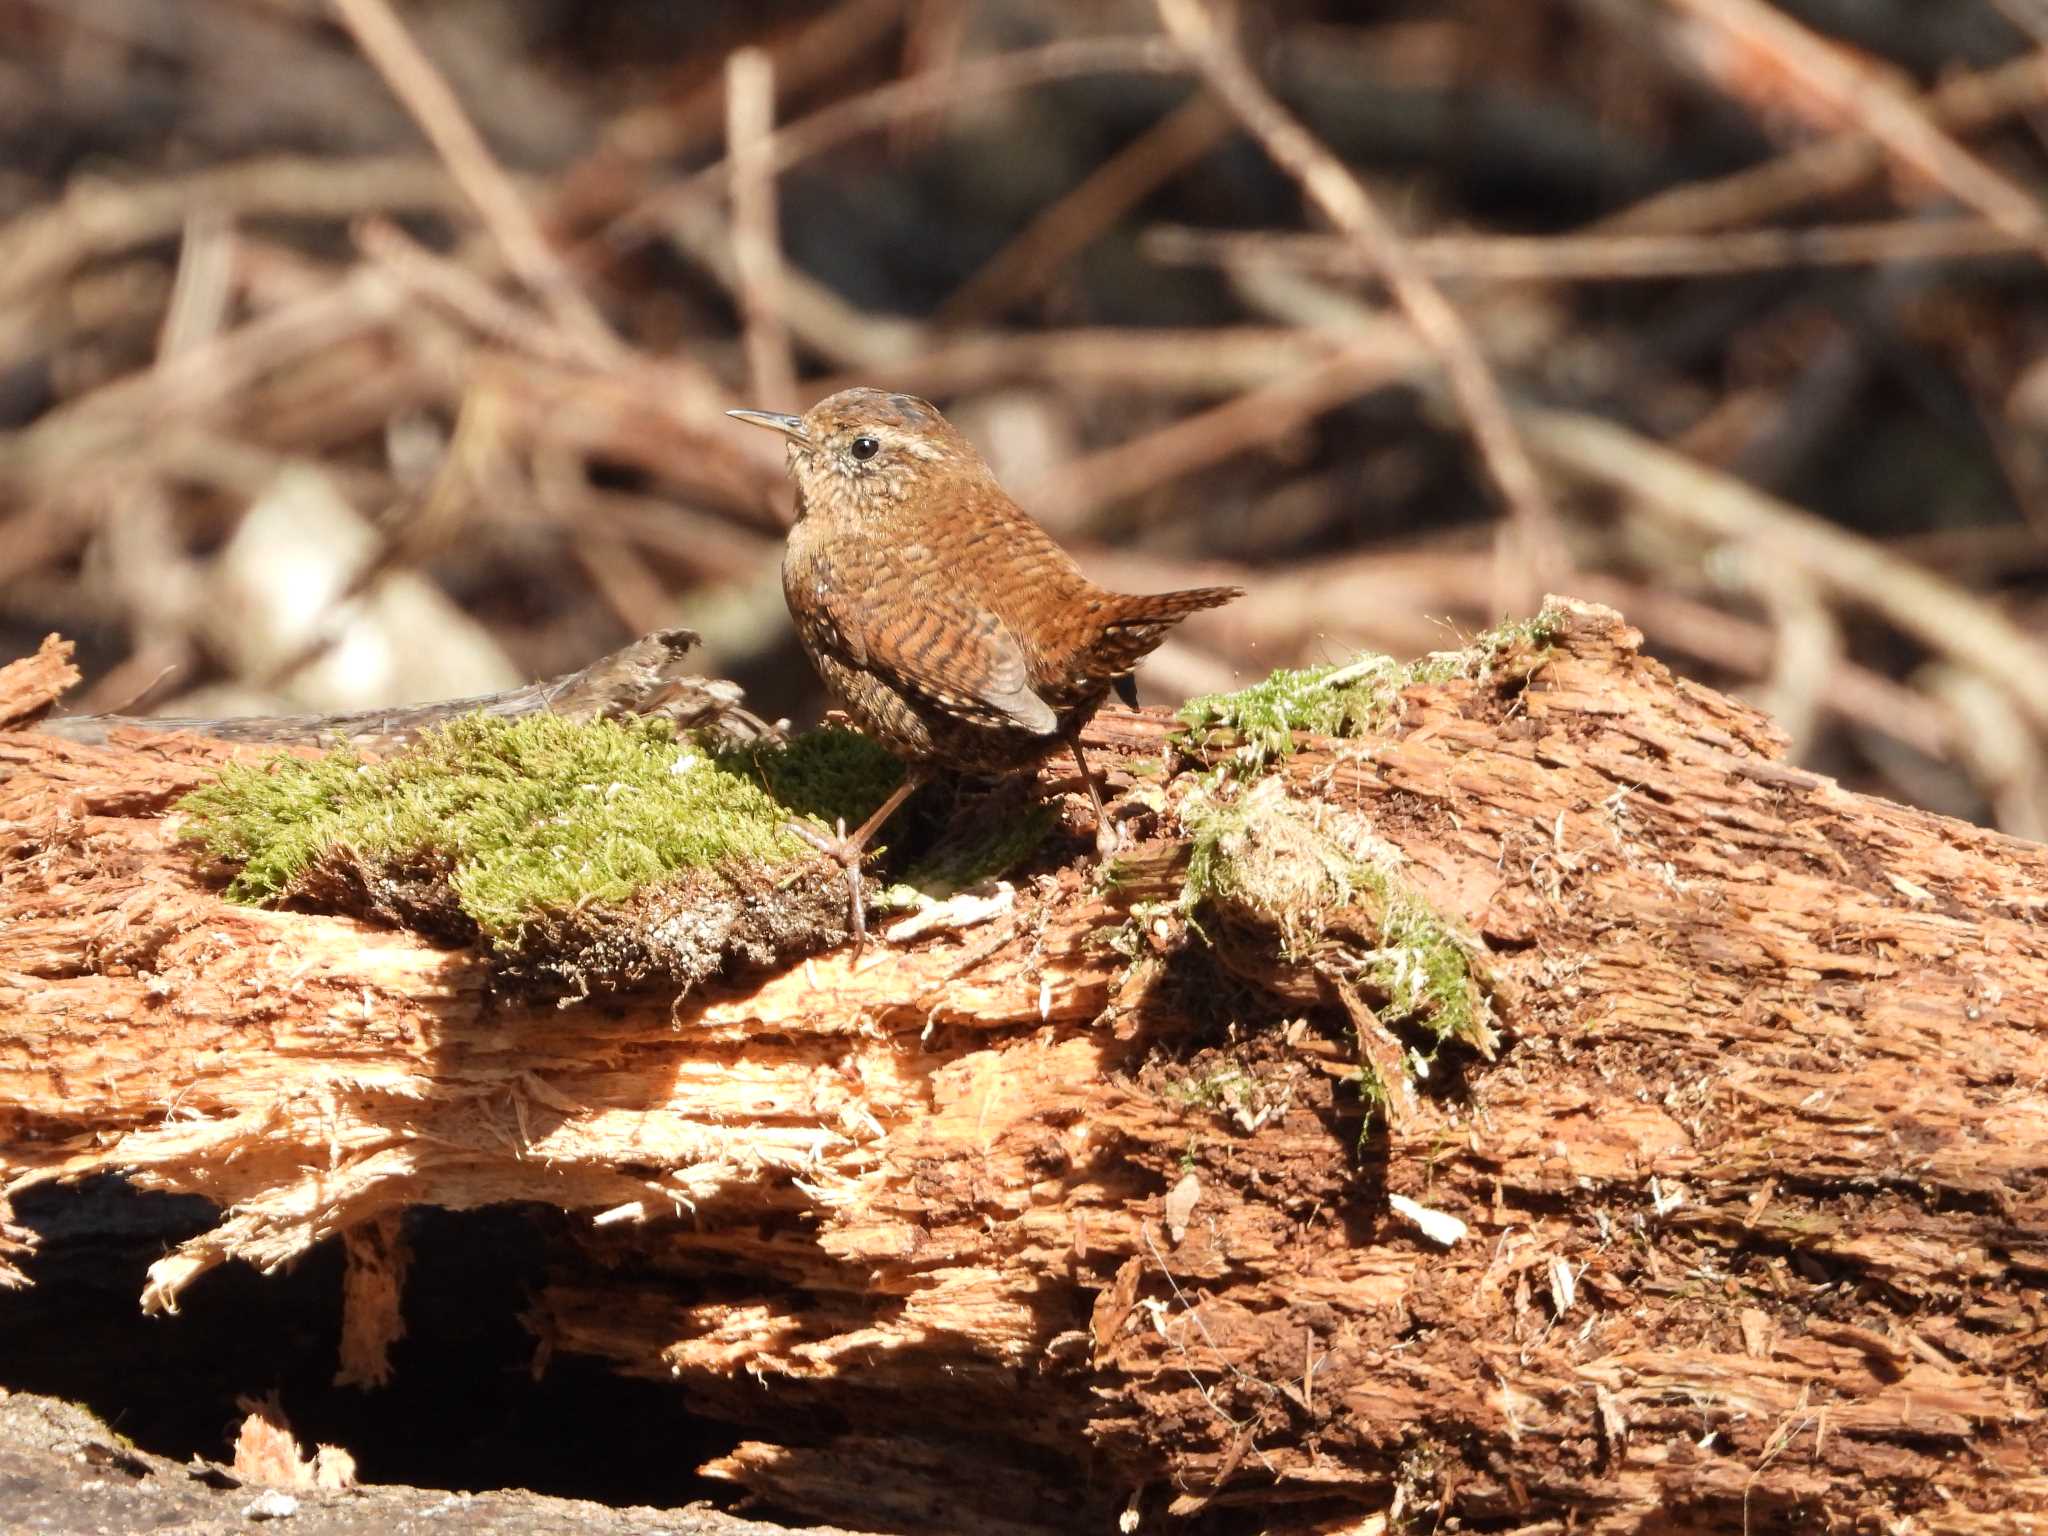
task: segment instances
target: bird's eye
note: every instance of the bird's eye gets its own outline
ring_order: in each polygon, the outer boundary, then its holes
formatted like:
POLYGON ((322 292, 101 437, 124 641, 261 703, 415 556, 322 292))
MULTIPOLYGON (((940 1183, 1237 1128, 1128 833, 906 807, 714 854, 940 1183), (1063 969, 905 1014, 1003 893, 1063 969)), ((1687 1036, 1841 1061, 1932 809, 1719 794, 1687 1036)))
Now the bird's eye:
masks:
POLYGON ((857 461, 865 462, 873 459, 880 452, 881 444, 877 439, 867 436, 862 436, 854 439, 850 445, 851 456, 857 461))

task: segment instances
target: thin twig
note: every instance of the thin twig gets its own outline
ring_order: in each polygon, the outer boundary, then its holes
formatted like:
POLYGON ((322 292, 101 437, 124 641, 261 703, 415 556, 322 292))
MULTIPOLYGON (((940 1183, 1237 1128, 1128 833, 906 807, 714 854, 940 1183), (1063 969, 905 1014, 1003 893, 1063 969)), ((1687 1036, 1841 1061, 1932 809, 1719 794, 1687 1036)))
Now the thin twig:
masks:
POLYGON ((570 537, 580 528, 599 523, 640 549, 659 555, 665 566, 687 572, 697 584, 740 586, 772 566, 780 542, 772 535, 675 500, 597 488, 584 480, 573 484, 543 487, 550 493, 539 501, 536 511, 557 521, 570 537))
POLYGON ((1342 346, 1295 327, 1247 324, 1202 328, 1093 327, 1029 332, 992 331, 953 337, 933 350, 871 360, 850 373, 818 381, 822 392, 861 383, 876 383, 937 397, 1019 381, 1034 381, 1083 392, 1103 388, 1127 389, 1175 399, 1196 399, 1238 393, 1320 364, 1342 346))
POLYGON ((221 333, 234 291, 236 242, 232 223, 215 209, 196 209, 186 222, 174 285, 158 331, 157 356, 160 365, 175 357, 184 356, 221 333))
POLYGON ((361 268, 339 282, 262 315, 140 373, 115 380, 41 416, 30 428, 0 438, 0 479, 18 476, 52 485, 77 473, 82 466, 117 465, 143 435, 161 430, 171 419, 196 419, 261 376, 311 355, 323 353, 386 322, 399 309, 403 295, 379 272, 361 268))
POLYGON ((1404 380, 1426 361, 1407 325, 1391 321, 1386 346, 1361 344, 1335 350, 1327 359, 1143 435, 1063 464, 1020 492, 1024 504, 1042 509, 1061 524, 1078 520, 1101 507, 1133 497, 1289 435, 1306 423, 1369 391, 1404 380))
MULTIPOLYGON (((1189 1323, 1201 1334, 1215 1361, 1215 1368, 1272 1399, 1282 1396, 1277 1388, 1243 1370, 1231 1360, 1202 1320, 1198 1306, 1191 1302, 1179 1285, 1152 1235, 1150 1222, 1141 1222, 1140 1229, 1147 1247, 1189 1323)), ((1217 1400, 1195 1366, 1193 1354, 1182 1340, 1173 1339, 1169 1331, 1162 1329, 1162 1336, 1179 1352, 1182 1369, 1210 1410, 1241 1435, 1251 1436, 1250 1449, 1270 1471, 1274 1469, 1270 1458, 1256 1444, 1258 1425, 1256 1417, 1237 1420, 1217 1400)))
POLYGON ((373 216, 357 223, 352 232, 356 246, 366 258, 401 287, 458 317, 483 338, 532 354, 564 367, 587 366, 587 355, 527 303, 505 295, 457 261, 426 249, 392 222, 373 216))
POLYGON ((728 402, 728 392, 704 367, 685 355, 656 359, 618 342, 615 356, 596 366, 585 350, 544 317, 501 294, 459 262, 424 248, 393 224, 372 218, 356 226, 354 239, 365 255, 402 287, 451 311, 480 333, 512 350, 565 368, 596 372, 647 385, 649 401, 699 425, 713 420, 728 402))
POLYGON ((0 228, 0 303, 36 291, 84 264, 173 235, 202 210, 233 218, 286 217, 309 219, 347 218, 373 210, 392 212, 458 207, 461 195, 442 163, 422 156, 330 160, 278 155, 239 161, 135 183, 80 179, 67 188, 60 201, 28 210, 0 228))
POLYGON ((674 603, 666 588, 629 536, 601 516, 580 518, 574 515, 588 481, 581 456, 552 444, 541 443, 531 455, 531 498, 569 532, 563 541, 568 556, 581 568, 600 600, 628 632, 656 629, 673 616, 674 603))
MULTIPOLYGON (((785 261, 780 270, 781 318, 791 334, 808 349, 838 365, 858 370, 864 383, 877 367, 915 354, 925 346, 925 327, 909 319, 862 310, 785 261)), ((663 232, 672 247, 737 299, 743 287, 734 248, 734 231, 726 210, 719 202, 675 202, 662 215, 663 232)))
POLYGON ((593 362, 617 357, 621 344, 586 295, 581 292, 546 238, 515 184, 499 165, 449 86, 385 0, 332 0, 335 7, 365 53, 428 138, 498 244, 513 272, 533 291, 568 334, 587 349, 593 362))
POLYGON ((1992 6, 2014 26, 2032 39, 2037 46, 2048 46, 2048 8, 2044 8, 2040 0, 1991 0, 1992 6))
POLYGON ((753 398, 765 406, 787 408, 795 402, 796 368, 784 319, 784 268, 780 249, 774 169, 765 151, 774 126, 775 92, 772 59, 761 49, 743 48, 728 56, 726 72, 727 146, 734 169, 732 189, 732 256, 738 280, 743 346, 753 398))
MULTIPOLYGON (((899 24, 906 0, 848 0, 778 36, 768 45, 777 77, 786 92, 805 91, 823 79, 838 77, 899 24)), ((720 132, 726 120, 725 77, 715 76, 678 101, 665 100, 631 105, 606 128, 600 157, 624 155, 643 161, 669 161, 698 149, 720 132)), ((574 169, 563 179, 572 185, 584 172, 574 169)))
MULTIPOLYGON (((2012 255, 2031 250, 2036 242, 2011 234, 1985 218, 1889 220, 1827 226, 1724 231, 1701 234, 1643 235, 1581 233, 1550 236, 1441 235, 1414 238, 1409 247, 1418 265, 1434 278, 1485 281, 1628 281, 1739 274, 1802 267, 1921 264, 2012 255)), ((1165 225, 1148 231, 1141 247, 1150 258, 1174 264, 1213 265, 1276 263, 1327 276, 1375 277, 1376 271, 1351 241, 1336 236, 1215 231, 1165 225)))
POLYGON ((2013 835, 2039 841, 2048 829, 2043 813, 2048 811, 2048 764, 2044 764, 2037 730, 2031 729, 2016 701, 1997 681, 1967 669, 1939 662, 1920 668, 1917 680, 1956 723, 1956 756, 1990 804, 1997 826, 2013 835))
MULTIPOLYGON (((629 103, 605 127, 594 149, 555 180, 543 209, 549 227, 585 229, 612 218, 645 196, 650 178, 668 179, 672 164, 695 153, 723 133, 726 113, 724 75, 718 72, 679 98, 629 103)), ((785 99, 794 99, 826 80, 844 78, 900 21, 905 0, 844 0, 810 21, 771 32, 763 41, 774 63, 776 79, 785 99)), ((585 242, 568 254, 569 267, 589 278, 593 257, 600 271, 610 253, 602 243, 585 242)))
POLYGON ((1156 0, 1165 27, 1192 55, 1217 93, 1340 230, 1355 241, 1384 276, 1397 303, 1442 361, 1453 395, 1509 511, 1519 549, 1502 563, 1503 585, 1522 589, 1513 607, 1524 607, 1532 592, 1563 588, 1570 564, 1554 515, 1534 466, 1513 425, 1491 371, 1457 313, 1412 256, 1359 181, 1266 91, 1200 0, 1156 0))
MULTIPOLYGON (((967 31, 968 9, 963 0, 906 0, 900 71, 905 78, 943 74, 957 68, 967 31)), ((890 129, 890 152, 900 155, 922 148, 935 138, 941 125, 938 112, 899 119, 890 129)))
POLYGON ((745 508, 756 520, 781 528, 787 522, 778 496, 784 481, 777 455, 750 447, 756 433, 735 439, 719 414, 736 400, 699 364, 681 355, 657 359, 624 346, 617 362, 595 369, 557 328, 492 288, 458 262, 423 249, 394 227, 372 220, 358 227, 357 242, 381 270, 410 291, 445 308, 506 349, 507 356, 471 355, 466 392, 495 387, 516 405, 529 430, 561 442, 581 444, 587 453, 634 462, 745 508))
MULTIPOLYGON (((1117 499, 1128 498, 1288 435, 1308 421, 1368 391, 1399 383, 1440 395, 1441 355, 1422 340, 1409 320, 1369 308, 1352 297, 1277 267, 1233 271, 1238 291, 1247 302, 1304 328, 1298 340, 1318 332, 1326 334, 1330 351, 1274 370, 1267 381, 1233 400, 1063 466, 1026 491, 1027 504, 1054 507, 1070 519, 1117 499)), ((1540 354, 1554 339, 1555 322, 1548 313, 1504 304, 1487 307, 1488 347, 1511 367, 1540 354)), ((1499 591, 1491 608, 1502 611, 1499 591)))
POLYGON ((1742 558, 1732 561, 1734 583, 1756 601, 1770 621, 1773 637, 1770 671, 1753 700, 1774 718, 1791 742, 1791 761, 1809 761, 1821 719, 1823 688, 1846 654, 1843 626, 1817 575, 1794 564, 1773 559, 1767 545, 1742 551, 1742 558))

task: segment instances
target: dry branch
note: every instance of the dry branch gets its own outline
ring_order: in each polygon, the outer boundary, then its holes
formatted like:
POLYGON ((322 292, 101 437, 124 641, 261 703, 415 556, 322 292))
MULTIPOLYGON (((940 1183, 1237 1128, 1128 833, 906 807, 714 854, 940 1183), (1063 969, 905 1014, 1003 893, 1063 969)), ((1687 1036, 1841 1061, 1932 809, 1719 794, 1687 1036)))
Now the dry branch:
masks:
POLYGON ((772 61, 764 50, 743 48, 730 56, 726 67, 728 152, 734 165, 732 259, 738 281, 749 382, 756 400, 794 403, 796 396, 796 364, 783 318, 785 286, 773 172, 762 151, 774 123, 776 95, 772 61))
MULTIPOLYGON (((903 1528, 1043 1532, 1257 1505, 1273 1531, 1388 1514, 1522 1532, 1851 1528, 2017 1532, 2048 1500, 2040 1357, 2048 1332, 2048 1038, 2048 849, 1844 790, 1778 761, 1784 741, 1763 716, 1667 674, 1609 610, 1568 604, 1544 647, 1468 679, 1410 687, 1362 741, 1303 741, 1274 782, 1301 817, 1399 849, 1404 879, 1487 946, 1506 1040, 1494 1061, 1447 1049, 1394 1125, 1362 1117, 1356 1049, 1396 1038, 1332 1001, 1325 961, 1260 942, 1230 898, 1198 912, 1217 949, 1137 898, 1177 889, 1193 773, 1154 783, 1161 829, 1109 893, 1058 869, 993 925, 846 960, 842 953, 687 999, 635 994, 561 1010, 500 993, 480 956, 338 918, 232 909, 198 883, 162 811, 234 749, 185 736, 85 746, 22 730, 0 735, 0 836, 11 873, 0 935, 0 1156, 17 1181, 121 1170, 142 1187, 206 1193, 224 1221, 155 1266, 150 1306, 225 1258, 270 1265, 411 1205, 543 1201, 584 1220, 529 1317, 543 1344, 677 1383, 696 1410, 742 1423, 751 1437, 708 1470, 811 1514, 903 1528)), ((60 683, 52 657, 0 676, 0 716, 27 719, 60 683)), ((1102 756, 1158 756, 1162 723, 1141 713, 1099 722, 1102 756)), ((392 1318, 351 1324, 362 1374, 392 1318)))
MULTIPOLYGON (((778 174, 852 139, 963 101, 1065 79, 1101 74, 1183 74, 1188 68, 1179 50, 1163 38, 1141 35, 1072 38, 984 58, 951 70, 903 79, 839 102, 779 128, 766 141, 767 167, 778 174)), ((718 162, 648 196, 606 228, 605 239, 627 245, 670 217, 671 211, 715 194, 733 174, 730 160, 718 162)))
MULTIPOLYGON (((1433 277, 1466 281, 1572 282, 1645 280, 1663 277, 1721 275, 1805 266, 1922 264, 2008 256, 2034 245, 1983 218, 1915 219, 1824 226, 1668 234, 1583 233, 1552 236, 1435 235, 1412 240, 1409 247, 1419 267, 1433 277)), ((1376 271, 1349 240, 1323 235, 1242 234, 1164 225, 1147 233, 1145 250, 1157 259, 1175 263, 1236 265, 1271 261, 1326 276, 1371 277, 1376 271)))
POLYGON ((1050 206, 966 280, 940 307, 937 317, 942 326, 957 327, 991 318, 1053 282, 1074 255, 1099 238, 1137 203, 1216 149, 1226 136, 1231 121, 1211 95, 1199 91, 1098 167, 1085 181, 1050 206))
MULTIPOLYGON (((1707 181, 1682 183, 1601 221, 1593 228, 1610 233, 1673 233, 1730 227, 1791 211, 1819 199, 1848 192, 1884 168, 1885 152, 1865 117, 1858 125, 1755 166, 1707 181)), ((1936 131, 1951 134, 1979 131, 2038 106, 2048 95, 2048 61, 2037 51, 1989 70, 1956 75, 1908 106, 1936 131)))

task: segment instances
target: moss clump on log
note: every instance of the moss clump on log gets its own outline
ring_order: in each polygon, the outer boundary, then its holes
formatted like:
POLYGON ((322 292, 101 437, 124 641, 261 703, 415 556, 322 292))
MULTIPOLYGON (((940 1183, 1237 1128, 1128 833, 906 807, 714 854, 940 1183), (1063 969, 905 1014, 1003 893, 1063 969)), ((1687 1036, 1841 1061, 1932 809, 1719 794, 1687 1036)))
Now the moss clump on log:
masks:
POLYGON ((506 720, 471 715, 426 734, 414 748, 379 763, 345 751, 314 759, 287 756, 225 768, 220 779, 181 801, 188 837, 237 870, 226 894, 248 903, 300 902, 358 910, 459 938, 480 936, 515 970, 541 971, 576 986, 624 984, 662 974, 689 985, 736 955, 758 964, 834 942, 843 930, 808 847, 787 829, 793 815, 858 821, 885 797, 901 770, 869 740, 843 729, 815 732, 780 746, 710 754, 657 720, 570 722, 547 713, 506 720))
POLYGON ((1454 1040, 1490 1058, 1499 1045, 1477 940, 1459 931, 1401 875, 1399 850, 1372 837, 1363 826, 1304 813, 1277 780, 1265 781, 1227 803, 1200 793, 1182 806, 1181 818, 1191 844, 1181 909, 1199 926, 1203 909, 1235 926, 1269 934, 1281 965, 1307 967, 1342 988, 1360 989, 1372 999, 1372 1012, 1383 1025, 1417 1024, 1438 1044, 1454 1040))
POLYGON ((1345 739, 1373 733, 1386 727, 1406 689, 1418 685, 1490 677, 1507 657, 1520 657, 1523 672, 1542 662, 1542 651, 1559 627, 1560 615, 1547 609, 1530 618, 1505 623, 1478 636, 1463 649, 1431 653, 1406 663, 1371 652, 1341 665, 1279 670, 1243 690, 1194 698, 1179 711, 1186 741, 1207 746, 1223 735, 1236 738, 1227 762, 1252 775, 1293 752, 1297 733, 1345 739))

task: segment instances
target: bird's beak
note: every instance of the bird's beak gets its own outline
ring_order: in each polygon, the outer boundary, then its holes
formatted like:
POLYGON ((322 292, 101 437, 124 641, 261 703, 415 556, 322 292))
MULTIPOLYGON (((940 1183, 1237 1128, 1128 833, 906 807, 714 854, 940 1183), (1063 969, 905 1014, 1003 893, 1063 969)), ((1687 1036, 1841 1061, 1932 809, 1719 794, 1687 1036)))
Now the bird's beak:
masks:
POLYGON ((800 418, 796 416, 749 409, 736 409, 725 412, 728 416, 746 423, 778 431, 801 443, 808 442, 808 435, 800 418))

